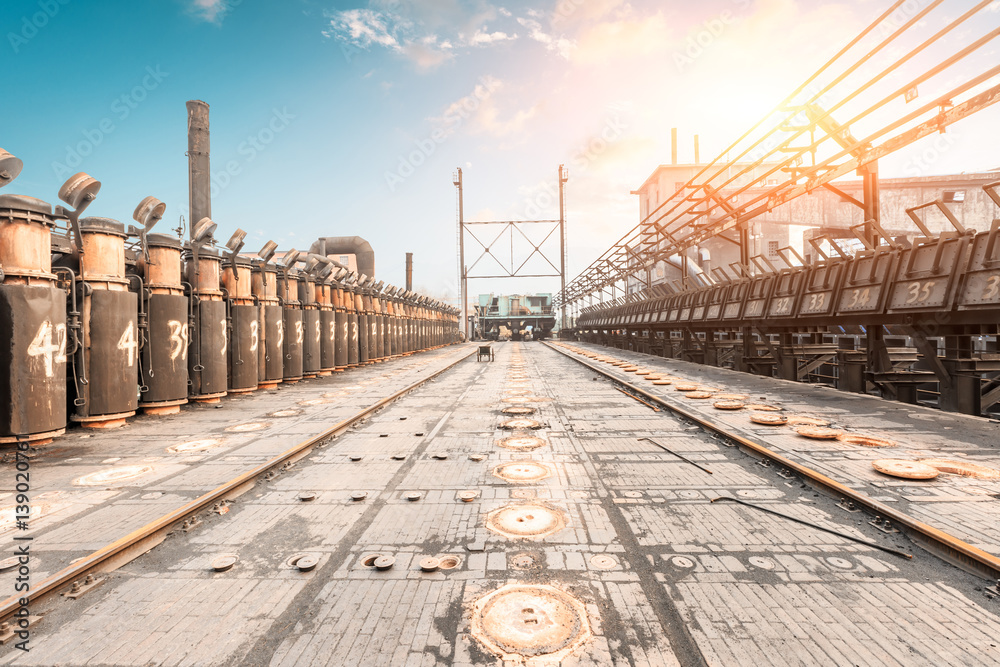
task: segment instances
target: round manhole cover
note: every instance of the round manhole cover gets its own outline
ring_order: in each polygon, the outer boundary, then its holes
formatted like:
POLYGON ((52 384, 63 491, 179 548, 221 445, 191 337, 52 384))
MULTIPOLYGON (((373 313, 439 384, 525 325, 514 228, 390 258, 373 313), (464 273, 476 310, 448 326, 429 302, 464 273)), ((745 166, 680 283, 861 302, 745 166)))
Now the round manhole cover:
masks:
POLYGON ((308 491, 304 491, 299 493, 297 497, 299 501, 305 502, 309 502, 316 499, 316 493, 308 491))
POLYGON ((853 569, 853 563, 847 559, 836 557, 827 557, 826 559, 829 564, 837 568, 842 569, 853 569))
POLYGON ((419 566, 422 571, 429 572, 433 572, 439 569, 440 565, 440 560, 437 558, 431 557, 427 557, 419 560, 419 566))
POLYGON ((697 391, 699 387, 695 384, 689 384, 681 383, 675 385, 675 391, 686 392, 697 391))
POLYGON ((502 409, 501 413, 508 415, 520 415, 524 416, 534 414, 537 410, 536 408, 527 406, 510 406, 502 409))
POLYGON ((750 420, 755 423, 763 425, 776 426, 787 424, 787 418, 782 415, 760 412, 756 412, 750 415, 750 420))
POLYGON ((80 486, 100 486, 130 480, 152 472, 153 467, 148 465, 144 466, 136 465, 134 466, 124 466, 96 472, 88 474, 76 479, 73 483, 80 486))
POLYGON ((829 426, 831 422, 826 419, 814 417, 806 415, 788 415, 788 424, 791 426, 810 426, 825 427, 829 426))
POLYGON ((264 429, 270 426, 270 424, 266 422, 247 422, 249 423, 237 424, 224 429, 228 432, 250 432, 264 429))
POLYGON ((435 453, 431 454, 431 458, 437 460, 444 460, 448 459, 448 454, 443 452, 437 452, 439 453, 435 453))
POLYGON ((871 462, 872 467, 877 471, 891 476, 908 479, 933 479, 939 475, 938 469, 926 464, 914 461, 895 459, 879 459, 871 462))
POLYGON ((698 390, 685 393, 684 397, 687 399, 707 399, 712 398, 714 394, 711 392, 698 390))
POLYGON ((238 556, 234 554, 225 554, 217 557, 212 561, 211 566, 214 571, 219 572, 223 572, 232 568, 238 560, 238 556))
POLYGON ((275 411, 267 414, 269 417, 278 418, 284 418, 296 416, 303 414, 303 410, 289 408, 275 411))
POLYGON ((395 558, 391 556, 379 556, 374 560, 373 565, 376 569, 381 570, 385 570, 389 569, 393 566, 395 562, 395 558))
POLYGON ((898 446, 896 442, 887 439, 861 435, 845 434, 837 438, 842 442, 876 448, 889 448, 898 446))
POLYGON ((525 499, 535 498, 535 492, 530 489, 515 489, 510 492, 510 495, 512 498, 525 499))
POLYGON ((487 458, 483 455, 478 454, 474 454, 469 456, 469 460, 476 462, 480 462, 484 460, 487 458))
POLYGON ((618 565, 618 561, 612 556, 602 554, 593 556, 590 560, 591 565, 597 569, 606 570, 615 569, 618 565))
POLYGON ((743 394, 733 393, 716 393, 714 397, 720 400, 740 401, 744 401, 747 399, 747 395, 743 394))
POLYGON ((627 498, 637 499, 643 497, 642 493, 638 491, 623 491, 623 496, 627 498))
POLYGON ((524 429, 529 429, 533 430, 542 428, 543 424, 540 422, 535 420, 524 418, 515 418, 503 422, 499 425, 501 429, 511 430, 524 429))
POLYGON ((447 555, 439 557, 439 569, 444 570, 451 570, 457 568, 462 562, 460 557, 453 555, 447 555))
POLYGON ((698 499, 703 497, 701 493, 697 491, 689 490, 683 490, 678 492, 678 494, 681 498, 690 499, 698 499))
POLYGON ((775 563, 770 558, 755 556, 749 558, 749 563, 755 567, 767 570, 775 570, 775 563))
POLYGON ((361 455, 351 455, 348 457, 350 461, 355 462, 361 461, 364 457, 361 455))
POLYGON ((544 656, 559 661, 591 636, 585 608, 578 600, 551 586, 507 585, 479 599, 474 605, 472 617, 472 634, 489 649, 502 656, 516 655, 525 658, 544 656))
POLYGON ((511 566, 516 569, 524 570, 533 568, 538 565, 538 560, 533 554, 521 553, 512 556, 510 560, 511 566))
POLYGON ((725 410, 738 410, 743 409, 744 405, 741 401, 735 400, 723 400, 719 401, 715 401, 713 405, 716 409, 725 410))
POLYGON ((421 500, 422 494, 419 492, 409 492, 404 495, 405 500, 412 502, 421 500))
POLYGON ((509 396, 522 396, 529 395, 532 391, 529 389, 513 388, 515 389, 508 389, 505 393, 509 396))
POLYGON ((499 446, 504 448, 523 451, 533 450, 541 447, 547 444, 542 438, 531 436, 517 436, 504 439, 498 442, 499 446))
POLYGON ((1000 479, 1000 471, 995 469, 969 462, 935 458, 923 459, 919 462, 933 467, 942 472, 979 479, 986 479, 995 480, 1000 479))
POLYGON ((844 432, 840 429, 830 428, 819 426, 802 426, 796 429, 796 433, 801 436, 813 439, 826 440, 834 440, 839 438, 844 432))
POLYGON ((461 501, 466 502, 471 502, 478 497, 478 492, 474 491, 462 491, 458 493, 458 497, 461 501))
POLYGON ((169 447, 166 451, 172 453, 190 453, 204 451, 219 446, 222 442, 218 439, 202 439, 190 441, 169 447))
POLYGON ((318 565, 319 561, 319 556, 312 554, 306 554, 296 559, 295 565, 300 571, 305 572, 310 571, 318 565))
POLYGON ((493 469, 493 475, 508 482, 519 483, 527 483, 537 481, 551 476, 552 472, 548 467, 540 463, 528 461, 529 462, 515 462, 502 464, 493 469))
POLYGON ((552 534, 564 528, 567 522, 565 515, 562 511, 539 504, 533 503, 522 504, 505 506, 489 514, 487 518, 487 527, 495 532, 510 538, 541 538, 552 534))
POLYGON ((695 562, 690 558, 682 556, 675 556, 670 561, 674 566, 680 568, 687 569, 691 568, 695 566, 695 562))
POLYGON ((756 403, 750 403, 745 405, 746 408, 752 410, 760 412, 774 412, 781 411, 782 408, 768 404, 756 403))
POLYGON ((351 493, 351 497, 352 501, 359 501, 364 500, 367 496, 367 492, 361 491, 356 491, 351 493))

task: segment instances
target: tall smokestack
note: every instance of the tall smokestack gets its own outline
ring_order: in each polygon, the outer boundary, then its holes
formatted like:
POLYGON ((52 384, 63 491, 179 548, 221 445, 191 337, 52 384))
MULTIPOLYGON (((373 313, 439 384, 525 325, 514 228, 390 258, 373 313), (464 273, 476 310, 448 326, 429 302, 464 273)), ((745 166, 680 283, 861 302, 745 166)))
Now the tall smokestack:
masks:
POLYGON ((677 164, 678 160, 677 133, 677 128, 671 128, 671 164, 677 164))
POLYGON ((193 234, 196 223, 206 217, 211 217, 211 188, 209 114, 209 104, 199 100, 193 100, 186 103, 188 114, 189 199, 189 228, 193 234))
POLYGON ((700 164, 700 154, 699 139, 699 135, 695 134, 694 137, 694 160, 695 164, 700 164))
POLYGON ((412 291, 413 287, 412 283, 413 271, 413 253, 409 252, 406 253, 405 274, 405 278, 406 290, 412 291))

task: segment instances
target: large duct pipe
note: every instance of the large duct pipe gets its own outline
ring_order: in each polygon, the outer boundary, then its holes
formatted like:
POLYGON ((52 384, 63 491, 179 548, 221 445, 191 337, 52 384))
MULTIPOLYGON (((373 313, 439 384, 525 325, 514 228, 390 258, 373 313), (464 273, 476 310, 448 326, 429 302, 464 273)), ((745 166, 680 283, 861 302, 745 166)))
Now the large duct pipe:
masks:
POLYGON ((677 132, 678 132, 677 128, 671 128, 671 164, 677 165, 678 161, 678 148, 677 144, 678 138, 677 132))
POLYGON ((189 228, 193 238, 194 229, 197 222, 206 217, 211 218, 210 134, 209 129, 209 104, 199 100, 191 100, 186 103, 188 114, 189 199, 189 228))
POLYGON ((311 245, 309 252, 324 256, 342 254, 354 254, 356 257, 358 273, 370 276, 375 276, 375 254, 369 242, 360 236, 350 236, 346 237, 321 237, 311 245))
POLYGON ((412 290, 412 283, 413 261, 413 253, 408 252, 405 256, 406 257, 405 288, 407 290, 412 290))

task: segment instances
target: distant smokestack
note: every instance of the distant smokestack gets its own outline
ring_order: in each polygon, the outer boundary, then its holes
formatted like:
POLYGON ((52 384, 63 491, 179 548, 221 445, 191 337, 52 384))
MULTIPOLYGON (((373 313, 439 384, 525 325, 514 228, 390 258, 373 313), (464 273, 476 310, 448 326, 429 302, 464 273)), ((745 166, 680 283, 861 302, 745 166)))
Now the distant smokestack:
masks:
POLYGON ((695 134, 694 137, 694 160, 695 164, 700 164, 699 143, 699 135, 695 134))
POLYGON ((412 283, 413 263, 413 253, 410 252, 406 253, 405 276, 406 290, 412 291, 413 287, 412 283))
POLYGON ((196 223, 206 217, 211 217, 211 197, 209 105, 201 100, 193 100, 186 103, 188 114, 189 199, 189 228, 193 234, 196 223))
POLYGON ((677 164, 678 160, 677 133, 677 128, 671 128, 671 164, 677 164))

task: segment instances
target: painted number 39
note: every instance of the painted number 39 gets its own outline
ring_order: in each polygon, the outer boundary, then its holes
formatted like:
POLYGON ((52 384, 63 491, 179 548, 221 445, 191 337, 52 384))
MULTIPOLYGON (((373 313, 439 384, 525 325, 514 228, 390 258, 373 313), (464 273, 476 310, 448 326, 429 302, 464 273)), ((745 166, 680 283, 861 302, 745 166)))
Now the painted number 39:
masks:
POLYGON ((44 372, 46 377, 54 377, 55 364, 66 363, 66 326, 62 324, 52 325, 51 321, 45 320, 40 326, 35 336, 27 348, 27 354, 31 357, 42 357, 44 372), (55 340, 52 339, 55 332, 55 340))

